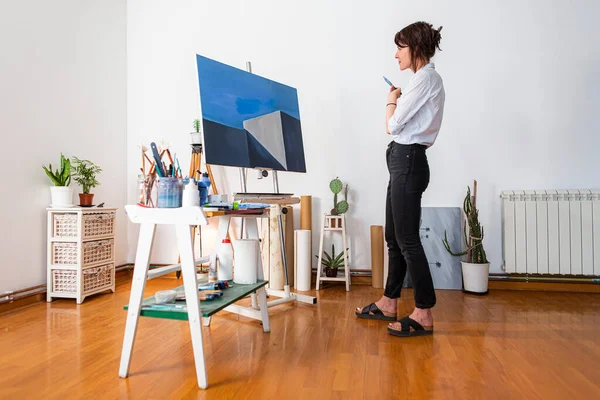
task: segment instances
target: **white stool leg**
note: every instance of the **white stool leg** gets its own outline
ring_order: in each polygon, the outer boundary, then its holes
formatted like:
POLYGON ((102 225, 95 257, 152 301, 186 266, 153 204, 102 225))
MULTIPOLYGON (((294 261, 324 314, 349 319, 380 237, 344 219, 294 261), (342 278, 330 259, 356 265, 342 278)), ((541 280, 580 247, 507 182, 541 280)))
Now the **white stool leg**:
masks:
MULTIPOLYGON (((253 308, 260 308, 264 332, 270 332, 270 326, 266 290, 264 286, 256 292, 252 294, 253 308), (258 300, 259 307, 254 307, 255 301, 258 300)), ((254 239, 259 240, 258 226, 256 217, 252 218, 246 218, 246 227, 247 237, 250 239, 254 239)), ((262 257, 258 257, 257 264, 257 274, 258 280, 264 280, 264 276, 262 262, 262 257)))
POLYGON ((323 223, 320 236, 320 243, 319 248, 318 265, 317 272, 316 285, 316 289, 318 292, 320 285, 320 279, 322 271, 322 259, 324 242, 324 238, 325 222, 327 218, 328 217, 324 216, 323 223))
POLYGON ((135 262, 129 303, 128 307, 126 325, 120 364, 119 376, 123 378, 127 377, 129 369, 137 327, 147 276, 149 262, 156 225, 151 223, 142 223, 141 225, 135 262))
POLYGON ((181 259, 181 269, 184 282, 184 286, 189 323, 191 334, 198 384, 200 388, 204 389, 208 388, 203 345, 199 295, 197 279, 195 268, 193 249, 189 225, 177 224, 176 231, 181 259))
MULTIPOLYGON (((248 239, 254 239, 259 240, 258 227, 256 217, 249 217, 243 219, 246 220, 246 231, 248 239)), ((259 280, 263 280, 264 278, 262 263, 262 257, 259 257, 257 267, 257 276, 259 280)), ((252 304, 252 308, 259 310, 259 301, 257 293, 252 293, 251 296, 252 304)))
POLYGON ((268 311, 268 307, 266 295, 266 291, 265 287, 263 287, 257 291, 260 306, 261 316, 263 327, 264 332, 270 332, 270 324, 268 311))

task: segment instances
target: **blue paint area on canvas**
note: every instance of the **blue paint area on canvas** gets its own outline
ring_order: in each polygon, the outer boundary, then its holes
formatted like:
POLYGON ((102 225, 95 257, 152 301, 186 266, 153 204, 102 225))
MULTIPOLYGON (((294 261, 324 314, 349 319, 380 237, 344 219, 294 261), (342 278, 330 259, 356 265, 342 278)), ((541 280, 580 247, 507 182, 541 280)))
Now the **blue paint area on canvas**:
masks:
POLYGON ((206 164, 227 165, 234 165, 242 167, 250 167, 250 160, 248 148, 247 131, 230 127, 207 120, 203 118, 205 157, 206 164), (227 148, 227 151, 217 151, 223 148, 227 148))
MULTIPOLYGON (((255 75, 234 67, 197 55, 197 63, 204 136, 206 162, 210 164, 240 167, 263 168, 283 171, 306 172, 306 168, 302 137, 297 92, 295 88, 255 75), (269 145, 264 146, 249 132, 244 129, 244 121, 264 116, 279 111, 281 115, 281 126, 276 126, 267 132, 273 135, 272 139, 276 141, 283 139, 286 169, 269 151, 269 145)), ((270 139, 260 136, 261 142, 270 139)))
POLYGON ((250 163, 250 167, 253 168, 259 167, 262 168, 267 168, 275 170, 285 170, 285 168, 271 155, 269 151, 254 138, 251 134, 246 131, 247 134, 250 163))
POLYGON ((240 129, 243 129, 243 121, 276 111, 282 111, 300 120, 296 89, 204 57, 197 54, 198 75, 203 118, 212 121, 240 129))
POLYGON ((286 161, 288 170, 299 172, 306 172, 305 157, 303 149, 303 145, 300 122, 299 120, 285 113, 281 113, 282 124, 283 132, 284 146, 286 150, 286 161))

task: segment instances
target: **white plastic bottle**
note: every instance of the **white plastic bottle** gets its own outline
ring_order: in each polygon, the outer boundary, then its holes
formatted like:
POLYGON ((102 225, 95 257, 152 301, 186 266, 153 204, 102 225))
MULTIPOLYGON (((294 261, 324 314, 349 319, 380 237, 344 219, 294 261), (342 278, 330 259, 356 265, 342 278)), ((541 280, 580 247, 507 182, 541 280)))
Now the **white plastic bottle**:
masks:
POLYGON ((217 253, 218 257, 218 264, 217 275, 219 281, 228 280, 233 280, 233 248, 230 239, 224 239, 220 245, 217 253))
POLYGON ((200 204, 200 196, 196 181, 192 178, 186 186, 184 187, 182 199, 182 207, 199 206, 200 204))

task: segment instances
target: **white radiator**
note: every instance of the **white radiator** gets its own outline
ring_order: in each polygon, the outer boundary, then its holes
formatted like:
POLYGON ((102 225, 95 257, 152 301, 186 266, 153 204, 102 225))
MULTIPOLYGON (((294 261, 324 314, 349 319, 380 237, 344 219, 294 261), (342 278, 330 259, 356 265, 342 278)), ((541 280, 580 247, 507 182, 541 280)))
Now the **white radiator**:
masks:
POLYGON ((502 199, 502 220, 504 268, 507 273, 528 274, 547 274, 600 276, 600 190, 526 190, 524 191, 503 191, 501 195, 502 199))

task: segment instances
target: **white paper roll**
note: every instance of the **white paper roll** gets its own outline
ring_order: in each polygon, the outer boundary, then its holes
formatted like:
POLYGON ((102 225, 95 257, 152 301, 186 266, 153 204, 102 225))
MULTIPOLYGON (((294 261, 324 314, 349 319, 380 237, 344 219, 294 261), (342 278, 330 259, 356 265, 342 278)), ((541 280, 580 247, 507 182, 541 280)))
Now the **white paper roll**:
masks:
POLYGON ((259 252, 258 249, 258 240, 254 239, 241 239, 234 242, 234 253, 235 257, 234 262, 234 283, 239 284, 253 284, 257 283, 257 269, 259 252))
POLYGON ((311 256, 310 252, 311 248, 311 230, 294 230, 295 266, 295 277, 294 281, 296 289, 300 291, 307 291, 311 289, 311 256))

